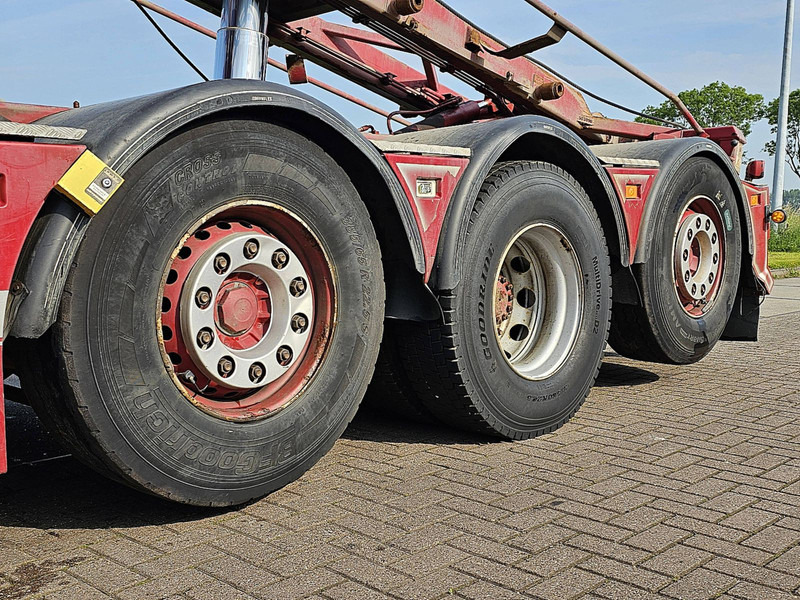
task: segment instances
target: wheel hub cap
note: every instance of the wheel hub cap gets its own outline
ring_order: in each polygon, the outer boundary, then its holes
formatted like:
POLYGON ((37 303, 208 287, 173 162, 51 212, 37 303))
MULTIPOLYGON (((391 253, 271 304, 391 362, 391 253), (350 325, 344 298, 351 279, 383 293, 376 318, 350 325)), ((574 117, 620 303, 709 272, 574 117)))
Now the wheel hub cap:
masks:
POLYGON ((724 234, 721 227, 721 219, 715 206, 708 198, 698 198, 689 203, 676 230, 674 249, 674 276, 677 295, 686 312, 693 316, 700 316, 713 300, 719 287, 718 283, 722 276, 724 253, 724 234))
POLYGON ((225 282, 220 289, 217 300, 215 321, 218 329, 228 336, 237 337, 249 332, 253 327, 258 326, 256 343, 269 327, 270 311, 269 294, 265 283, 256 277, 245 274, 238 274, 225 282))
POLYGON ((310 277, 295 254, 273 237, 264 233, 241 232, 229 234, 205 250, 192 268, 181 296, 180 326, 191 361, 209 378, 223 378, 225 387, 240 390, 255 389, 279 378, 306 344, 309 331, 295 331, 291 325, 293 316, 302 315, 312 321, 314 312, 313 291, 306 285, 302 294, 297 294, 297 281, 307 282, 310 277), (212 306, 203 307, 196 298, 205 290, 212 292, 212 306), (271 257, 280 251, 289 259, 278 268, 273 264, 271 257), (215 335, 211 345, 198 341, 202 332, 211 330, 215 335), (259 246, 259 252, 251 257, 246 247, 254 242, 259 246), (254 367, 258 377, 252 377, 254 367))
POLYGON ((290 212, 269 204, 248 203, 246 209, 221 210, 187 235, 176 249, 163 278, 158 324, 161 330, 160 343, 168 372, 185 397, 208 414, 231 421, 252 421, 272 414, 294 400, 311 381, 326 355, 335 327, 335 286, 331 265, 320 244, 307 225, 290 212))

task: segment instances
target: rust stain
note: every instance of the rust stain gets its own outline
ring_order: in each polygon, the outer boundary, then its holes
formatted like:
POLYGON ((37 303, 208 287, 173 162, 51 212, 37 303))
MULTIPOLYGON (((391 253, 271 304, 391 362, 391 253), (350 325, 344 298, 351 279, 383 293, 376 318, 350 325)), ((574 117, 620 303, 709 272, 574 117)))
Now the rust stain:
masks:
POLYGON ((17 600, 38 593, 48 585, 57 582, 64 574, 62 570, 87 560, 88 556, 57 561, 47 560, 41 563, 27 563, 16 568, 13 572, 5 576, 11 582, 11 587, 0 590, 0 600, 17 600))

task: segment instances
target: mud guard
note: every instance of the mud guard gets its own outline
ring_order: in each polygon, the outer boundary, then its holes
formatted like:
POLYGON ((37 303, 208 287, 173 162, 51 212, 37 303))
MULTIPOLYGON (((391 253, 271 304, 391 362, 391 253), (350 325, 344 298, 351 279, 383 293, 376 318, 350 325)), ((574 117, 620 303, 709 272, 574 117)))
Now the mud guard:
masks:
POLYGON ((466 234, 470 211, 479 191, 492 167, 499 161, 514 160, 540 160, 556 164, 571 174, 586 190, 596 207, 608 240, 610 252, 620 267, 628 267, 628 242, 623 212, 610 181, 598 159, 581 139, 566 127, 548 118, 535 116, 521 116, 479 123, 396 135, 391 138, 398 142, 467 148, 472 151, 472 158, 454 193, 446 214, 431 280, 432 288, 440 290, 453 289, 460 280, 462 266, 457 252, 466 234))
MULTIPOLYGON (((62 112, 39 120, 37 124, 80 128, 88 131, 80 142, 122 176, 145 154, 177 130, 204 119, 230 115, 254 119, 264 118, 292 129, 312 139, 341 162, 358 188, 368 190, 367 203, 391 199, 378 209, 384 220, 396 219, 406 236, 392 236, 392 253, 412 272, 424 273, 425 266, 421 239, 412 210, 399 182, 378 150, 346 120, 314 98, 277 84, 243 80, 222 80, 202 83, 169 91, 62 112)), ((18 273, 21 282, 31 290, 32 301, 21 303, 10 334, 24 338, 38 338, 54 321, 64 283, 64 274, 82 238, 84 230, 89 221, 63 205, 69 201, 55 194, 48 201, 48 207, 43 215, 48 220, 37 228, 39 235, 28 240, 24 255, 37 258, 18 273)))

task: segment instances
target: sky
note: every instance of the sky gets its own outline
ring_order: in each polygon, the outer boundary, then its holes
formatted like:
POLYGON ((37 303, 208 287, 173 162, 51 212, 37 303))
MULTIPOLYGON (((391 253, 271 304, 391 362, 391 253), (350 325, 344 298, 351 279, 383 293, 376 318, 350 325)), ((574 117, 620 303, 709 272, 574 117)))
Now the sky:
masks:
MULTIPOLYGON (((85 105, 145 94, 195 83, 199 77, 175 54, 129 0, 0 0, 0 98, 9 101, 69 106, 76 100, 85 105)), ((549 0, 550 6, 674 91, 699 87, 717 80, 740 86, 771 101, 779 92, 786 0, 549 0)), ((591 91, 636 109, 662 102, 660 95, 569 35, 560 44, 537 53, 537 57, 591 91)), ((450 5, 508 43, 517 43, 545 32, 551 23, 522 0, 449 0, 450 5)), ((162 18, 156 17, 177 43, 209 77, 213 71, 214 41, 162 18)), ((357 125, 372 124, 385 130, 384 119, 307 84, 298 88, 326 102, 357 125)), ((747 157, 767 160, 767 182, 771 184, 774 161, 763 152, 764 144, 772 137, 767 123, 756 123, 746 146, 747 157)), ((312 65, 310 74, 387 109, 396 109, 391 103, 312 65)), ((216 31, 219 19, 182 0, 159 0, 160 4, 216 31)), ((800 87, 800 40, 795 44, 793 89, 800 87)), ((590 100, 590 108, 618 118, 624 115, 590 100)), ((787 169, 786 188, 800 188, 800 180, 787 169)), ((479 100, 481 95, 443 78, 443 82, 479 100)), ((268 79, 286 84, 286 75, 271 68, 268 79)), ((278 49, 270 50, 277 59, 284 54, 278 49)))

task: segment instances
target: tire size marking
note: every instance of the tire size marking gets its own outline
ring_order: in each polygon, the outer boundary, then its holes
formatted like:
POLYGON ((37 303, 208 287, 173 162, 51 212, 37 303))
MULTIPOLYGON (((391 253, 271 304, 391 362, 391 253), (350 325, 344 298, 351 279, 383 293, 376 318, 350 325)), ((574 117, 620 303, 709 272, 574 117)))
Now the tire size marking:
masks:
POLYGON ((342 221, 345 226, 345 229, 354 248, 354 252, 357 258, 359 265, 363 267, 360 271, 360 275, 362 283, 362 315, 363 322, 360 327, 362 334, 366 336, 369 331, 369 324, 371 320, 372 291, 371 286, 371 276, 368 268, 370 264, 369 258, 365 249, 361 234, 357 226, 357 221, 352 215, 348 215, 342 221))

